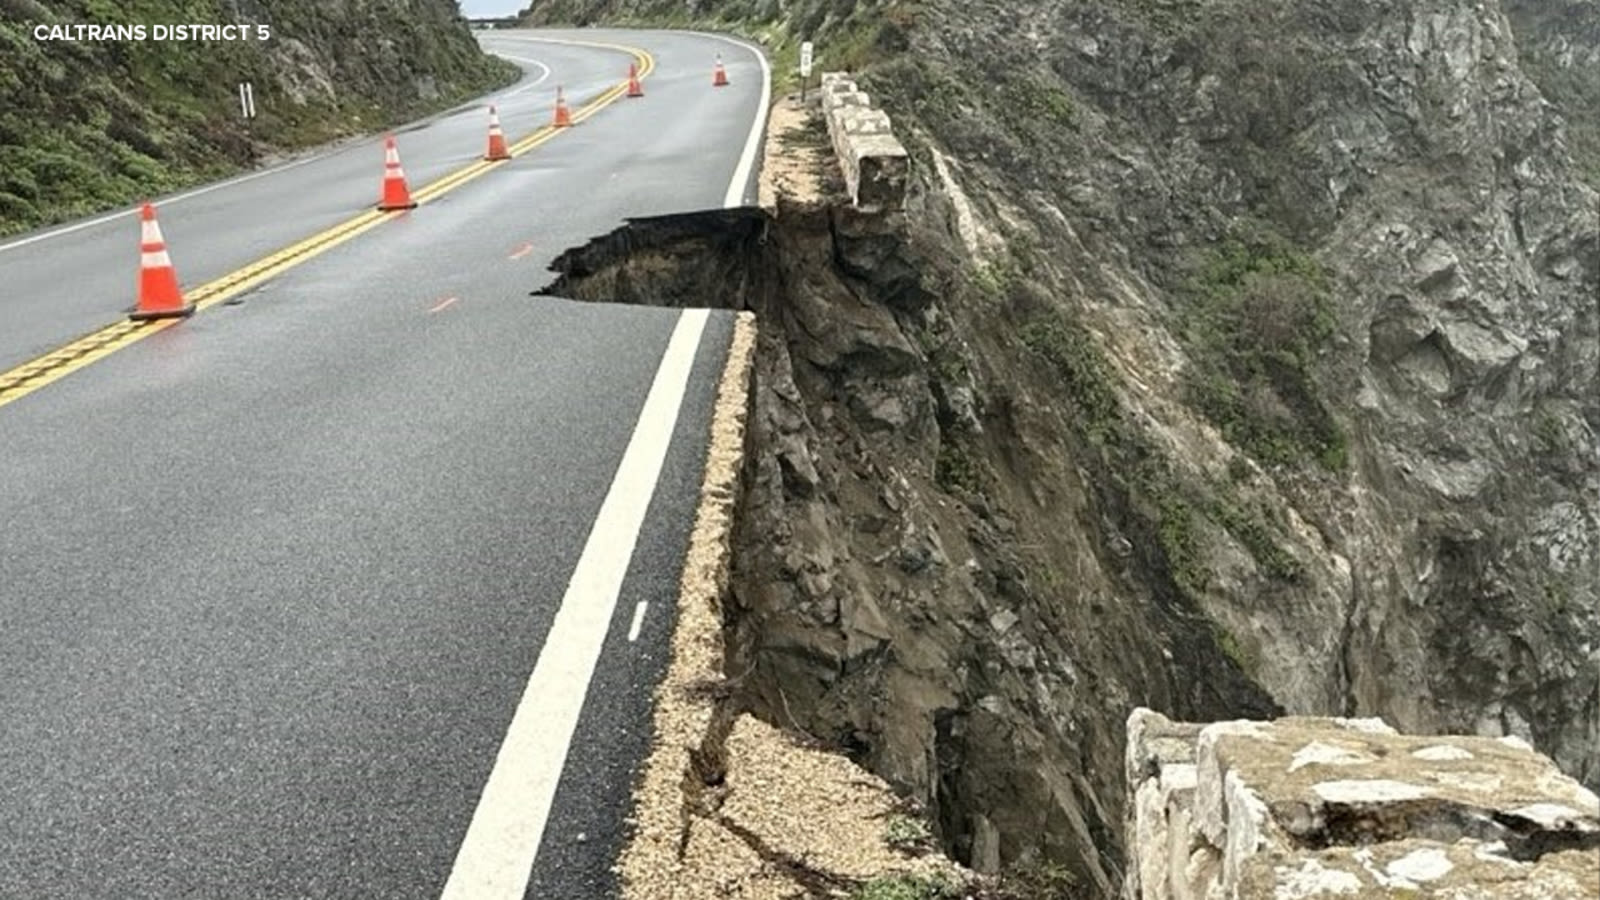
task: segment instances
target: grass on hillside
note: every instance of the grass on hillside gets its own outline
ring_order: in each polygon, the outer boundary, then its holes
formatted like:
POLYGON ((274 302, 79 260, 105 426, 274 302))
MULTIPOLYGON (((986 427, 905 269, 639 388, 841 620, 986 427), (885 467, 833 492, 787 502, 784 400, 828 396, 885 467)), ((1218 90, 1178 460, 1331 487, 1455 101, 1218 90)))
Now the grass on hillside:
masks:
POLYGON ((332 98, 308 94, 301 103, 279 92, 274 58, 257 42, 211 43, 165 41, 84 43, 33 40, 29 23, 79 21, 107 24, 173 21, 225 21, 211 0, 73 0, 48 7, 25 0, 16 0, 27 13, 0 21, 0 178, 0 236, 116 208, 249 169, 265 152, 298 150, 361 131, 393 126, 512 80, 515 66, 480 55, 464 31, 460 38, 424 27, 397 28, 394 43, 406 53, 375 63, 345 57, 338 50, 346 26, 318 3, 278 3, 270 12, 279 34, 294 33, 322 51, 321 66, 340 67, 342 95, 332 98), (235 89, 240 80, 255 84, 259 117, 247 125, 239 117, 235 89), (406 72, 435 74, 440 94, 428 100, 420 96, 406 72))

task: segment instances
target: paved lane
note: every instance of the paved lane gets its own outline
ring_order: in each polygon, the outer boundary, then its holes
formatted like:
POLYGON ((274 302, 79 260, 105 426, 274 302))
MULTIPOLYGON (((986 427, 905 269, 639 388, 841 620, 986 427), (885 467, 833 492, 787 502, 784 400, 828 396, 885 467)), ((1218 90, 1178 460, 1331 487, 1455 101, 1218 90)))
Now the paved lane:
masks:
MULTIPOLYGON (((451 874, 499 751, 632 436, 682 312, 529 298, 554 254, 631 216, 723 205, 760 105, 758 63, 724 48, 735 88, 709 88, 710 39, 670 34, 609 35, 652 51, 659 65, 642 101, 620 102, 531 154, 284 274, 232 304, 209 309, 0 409, 0 731, 0 765, 13 789, 0 795, 0 897, 438 897, 451 874)), ((563 772, 538 856, 511 854, 538 897, 606 897, 626 797, 644 749, 650 691, 661 673, 676 585, 698 488, 712 398, 732 323, 727 314, 711 314, 689 357, 683 403, 661 422, 670 438, 658 482, 634 501, 648 504, 569 757, 518 763, 563 772), (625 638, 638 601, 651 604, 638 642, 625 638)), ((181 268, 185 245, 174 228, 167 237, 181 268)), ((0 277, 19 255, 0 253, 0 277)))
MULTIPOLYGON (((185 288, 203 284, 371 208, 377 201, 384 169, 380 136, 354 141, 333 152, 178 199, 159 202, 160 222, 180 278, 185 288)), ((0 240, 0 274, 8 288, 0 296, 0 371, 6 370, 119 318, 135 302, 139 229, 135 215, 123 214, 104 222, 98 217, 35 234, 0 240)), ((623 52, 532 42, 517 45, 514 61, 524 69, 524 80, 500 93, 396 130, 403 164, 412 190, 479 159, 487 143, 487 105, 497 103, 509 141, 529 134, 550 122, 556 83, 564 85, 570 102, 588 99, 625 78, 629 57, 623 52)))

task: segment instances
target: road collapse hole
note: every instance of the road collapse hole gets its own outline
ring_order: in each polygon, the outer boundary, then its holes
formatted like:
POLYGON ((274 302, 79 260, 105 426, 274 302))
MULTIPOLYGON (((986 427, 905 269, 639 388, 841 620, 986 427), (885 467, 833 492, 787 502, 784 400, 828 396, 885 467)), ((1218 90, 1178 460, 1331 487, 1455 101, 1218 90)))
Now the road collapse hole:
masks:
POLYGON ((563 252, 549 267, 558 276, 531 296, 673 308, 703 308, 741 310, 757 308, 759 294, 774 266, 767 240, 774 221, 766 211, 752 206, 629 219, 618 229, 563 252))

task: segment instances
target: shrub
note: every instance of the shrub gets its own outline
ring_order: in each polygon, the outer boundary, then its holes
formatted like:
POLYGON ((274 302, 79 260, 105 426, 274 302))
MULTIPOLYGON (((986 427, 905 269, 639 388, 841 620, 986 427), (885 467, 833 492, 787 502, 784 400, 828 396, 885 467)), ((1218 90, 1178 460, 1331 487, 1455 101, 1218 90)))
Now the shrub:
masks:
POLYGON ((928 847, 932 840, 932 834, 927 824, 919 819, 904 815, 897 815, 890 818, 886 830, 885 841, 890 847, 903 852, 911 852, 928 847))
POLYGON ((1195 364, 1187 387, 1192 402, 1235 444, 1268 464, 1295 464, 1311 460, 1334 472, 1347 465, 1347 439, 1322 400, 1313 372, 1316 356, 1334 334, 1335 323, 1326 275, 1315 260, 1270 235, 1249 240, 1232 239, 1202 257, 1192 268, 1182 293, 1182 332, 1195 364))
POLYGON ((856 889, 851 896, 851 900, 952 900, 960 895, 958 886, 943 878, 906 875, 896 875, 874 879, 856 889))

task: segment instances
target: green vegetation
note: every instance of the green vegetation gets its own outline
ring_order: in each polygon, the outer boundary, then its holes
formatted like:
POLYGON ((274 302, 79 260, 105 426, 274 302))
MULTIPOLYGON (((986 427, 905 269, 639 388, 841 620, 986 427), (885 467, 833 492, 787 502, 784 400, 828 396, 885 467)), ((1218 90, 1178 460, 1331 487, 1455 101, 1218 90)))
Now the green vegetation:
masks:
POLYGON ((932 843, 932 834, 927 824, 919 818, 905 815, 895 815, 889 819, 885 835, 885 841, 890 847, 903 852, 911 852, 930 847, 932 843))
POLYGON ((234 172, 254 162, 261 150, 293 150, 357 131, 390 125, 439 109, 514 78, 515 67, 482 55, 451 4, 438 0, 410 0, 402 22, 360 1, 338 8, 308 0, 275 3, 259 19, 274 29, 269 41, 205 42, 161 41, 94 42, 36 41, 32 26, 56 23, 132 24, 233 22, 232 7, 217 0, 70 0, 48 4, 16 0, 0 25, 0 234, 11 233, 118 206, 234 172), (239 118, 235 89, 240 80, 254 83, 259 117, 247 126, 239 118), (340 90, 336 97, 320 92, 311 62, 340 90), (291 60, 283 43, 291 38, 306 45, 308 56, 291 60), (301 84, 299 103, 286 86, 301 84), (419 87, 419 79, 432 83, 433 93, 419 87))
POLYGON ((1052 318, 1032 321, 1020 331, 1024 346, 1051 366, 1073 408, 1072 425, 1126 481, 1131 491, 1149 500, 1155 533, 1175 583, 1189 593, 1201 591, 1210 583, 1211 574, 1205 565, 1197 531, 1197 516, 1204 516, 1224 528, 1244 546, 1267 576, 1290 581, 1302 576, 1303 565, 1278 544, 1263 512, 1250 510, 1231 499, 1228 485, 1188 486, 1182 484, 1164 457, 1128 424, 1110 369, 1086 330, 1068 321, 1052 318))
POLYGON ((962 896, 959 885, 938 876, 925 877, 909 875, 896 875, 871 880, 851 893, 851 900, 953 900, 962 896))
POLYGON ((1004 233, 1005 243, 1005 253, 978 265, 971 272, 971 283, 985 300, 996 303, 1007 299, 1017 287, 1020 279, 1035 274, 1039 260, 1038 249, 1033 239, 1019 232, 1009 230, 1004 233))
POLYGON ((1067 584, 1063 575, 1051 565, 1045 563, 1037 567, 1034 572, 1040 583, 1050 594, 1059 596, 1066 590, 1067 584))
POLYGON ((1191 594, 1200 592, 1210 583, 1211 573, 1202 562, 1195 530, 1195 521, 1193 509, 1179 487, 1166 472, 1164 464, 1160 468, 1165 476, 1158 480, 1145 475, 1145 483, 1158 489, 1152 494, 1158 510, 1157 533, 1160 543, 1169 563, 1175 583, 1191 594))
POLYGON ((1215 639, 1220 650, 1231 661, 1245 674, 1253 678, 1256 676, 1259 665, 1259 660, 1257 656, 1241 647, 1236 637, 1228 630, 1218 625, 1215 629, 1215 639))
POLYGON ((1551 579, 1544 582, 1543 587, 1544 600, 1549 611, 1558 615, 1564 615, 1574 610, 1573 592, 1571 585, 1565 582, 1551 579))
POLYGON ((1054 319, 1035 320, 1022 328, 1021 337, 1026 347, 1049 363, 1060 378, 1068 399, 1072 401, 1078 414, 1074 424, 1096 445, 1122 439, 1121 404, 1116 394, 1108 367, 1085 330, 1071 323, 1054 319))
POLYGON ((982 484, 979 469, 969 453, 952 434, 946 433, 941 441, 935 465, 935 482, 942 490, 952 493, 959 491, 976 494, 981 490, 982 484))
POLYGON ((1242 544, 1265 573, 1274 578, 1285 580, 1295 580, 1303 575, 1303 565, 1278 545, 1264 519, 1264 512, 1252 513, 1222 498, 1221 490, 1212 494, 1208 516, 1221 525, 1242 544))
POLYGON ((984 297, 993 302, 997 302, 1004 299, 1011 289, 1017 276, 1017 269, 1010 259, 1003 259, 993 262, 980 264, 973 270, 972 283, 984 297))
POLYGON ((1149 501, 1156 535, 1175 583, 1184 591, 1199 592, 1209 583, 1209 573, 1201 561, 1191 502, 1165 459, 1127 421, 1108 366, 1085 329, 1075 323, 1051 318, 1033 321, 1021 329, 1024 346, 1049 364, 1060 380, 1066 396, 1075 409, 1070 424, 1100 453, 1105 464, 1121 477, 1132 493, 1149 501))
POLYGON ((1153 28, 1157 33, 1170 36, 1184 32, 1193 26, 1203 11, 1203 4, 1198 0, 1132 0, 1123 7, 1133 13, 1135 17, 1153 28))
POLYGON ((1183 333, 1196 367, 1189 387, 1192 400, 1235 445, 1268 464, 1296 465, 1312 459, 1332 472, 1347 466, 1347 439, 1322 400, 1311 370, 1318 352, 1334 334, 1335 322, 1327 277, 1318 262, 1266 232, 1254 237, 1229 239, 1194 262, 1182 298, 1183 333))
POLYGON ((1570 450, 1563 422, 1559 416, 1547 409, 1540 409, 1535 417, 1532 431, 1536 452, 1553 455, 1564 455, 1570 450))
POLYGON ((1020 130, 1026 128, 1031 124, 1051 129, 1070 128, 1074 125, 1073 104, 1064 90, 1033 78, 1024 78, 1006 83, 1002 92, 1003 102, 998 110, 1012 128, 1020 130))
POLYGON ((1077 879, 1066 866, 1048 861, 1038 861, 1016 866, 1007 873, 1005 879, 1005 895, 1023 900, 1065 900, 1078 895, 1070 889, 1077 887, 1077 879))
POLYGON ((1228 462, 1228 475, 1235 482, 1244 482, 1252 475, 1252 469, 1246 458, 1241 455, 1235 455, 1228 462))
MULTIPOLYGON (((963 118, 966 110, 973 106, 971 85, 958 78, 949 68, 942 66, 922 55, 903 55, 885 62, 873 73, 874 88, 886 94, 885 106, 914 113, 923 124, 936 131, 947 124, 963 118)), ((904 141, 917 139, 914 132, 908 132, 900 137, 904 141)))

